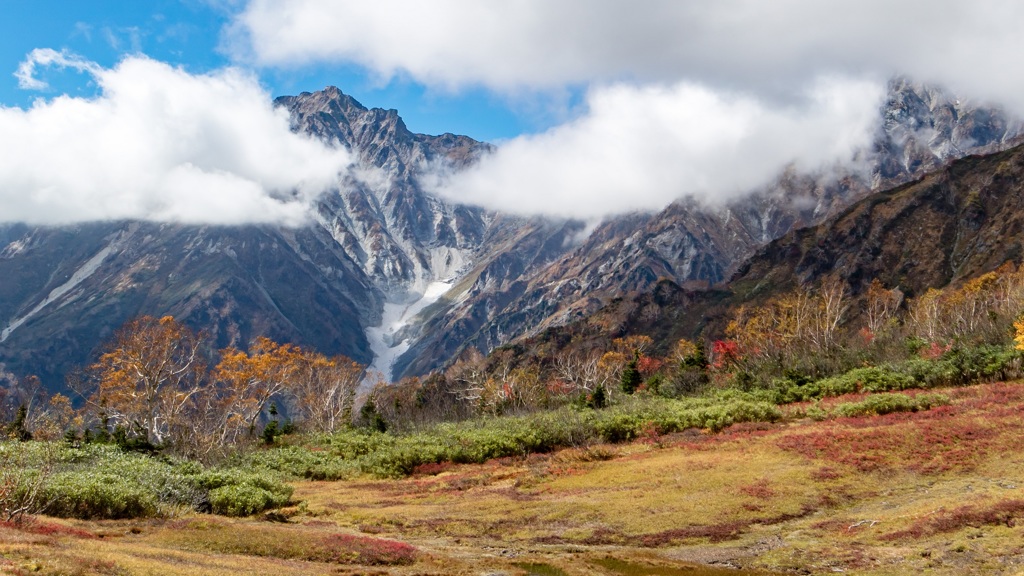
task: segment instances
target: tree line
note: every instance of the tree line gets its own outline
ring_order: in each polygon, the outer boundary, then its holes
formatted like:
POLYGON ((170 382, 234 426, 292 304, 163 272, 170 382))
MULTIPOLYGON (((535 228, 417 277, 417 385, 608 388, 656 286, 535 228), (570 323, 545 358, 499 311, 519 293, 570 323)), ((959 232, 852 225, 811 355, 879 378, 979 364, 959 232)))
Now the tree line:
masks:
POLYGON ((232 347, 219 351, 217 364, 210 363, 204 334, 192 331, 171 317, 139 316, 117 330, 97 361, 69 377, 69 387, 83 399, 83 407, 74 411, 69 398, 58 393, 47 399, 36 378, 19 381, 10 374, 3 395, 8 412, 16 403, 21 417, 7 418, 9 435, 47 439, 62 435, 73 441, 115 438, 139 448, 170 450, 183 456, 207 460, 218 457, 227 450, 260 439, 272 441, 275 434, 285 429, 284 422, 293 422, 308 431, 329 432, 350 424, 358 386, 364 374, 364 367, 344 356, 330 357, 289 344, 280 344, 264 337, 257 338, 246 351, 232 347))
POLYGON ((358 413, 355 395, 366 368, 342 356, 333 357, 259 337, 245 351, 235 348, 222 349, 211 363, 203 333, 195 333, 171 318, 140 317, 119 328, 99 359, 70 379, 70 387, 84 399, 84 409, 73 410, 69 399, 58 393, 47 400, 37 379, 27 378, 0 389, 0 406, 9 437, 55 437, 70 429, 81 438, 118 434, 123 441, 166 447, 189 457, 211 459, 231 448, 263 438, 269 442, 292 423, 307 431, 332 432, 359 422, 380 430, 509 413, 521 413, 571 404, 596 409, 635 393, 677 397, 700 394, 710 387, 769 387, 781 380, 798 383, 828 377, 861 367, 915 358, 934 359, 970 347, 1015 345, 1024 351, 1024 268, 1008 264, 961 284, 909 297, 897 286, 887 287, 875 280, 855 296, 847 283, 833 277, 733 309, 722 334, 679 340, 668 346, 641 334, 609 339, 606 344, 531 350, 529 356, 513 348, 500 348, 487 355, 469 349, 443 371, 375 386, 358 413))
POLYGON ((566 346, 538 340, 529 350, 513 347, 498 348, 487 355, 468 349, 447 369, 422 378, 409 378, 374 391, 369 400, 371 410, 391 426, 414 426, 422 422, 507 413, 519 413, 569 404, 598 408, 623 396, 638 393, 677 397, 700 394, 712 387, 762 388, 814 381, 859 368, 912 359, 934 360, 964 351, 991 347, 1024 349, 1024 267, 1009 263, 959 285, 931 289, 910 297, 898 286, 886 286, 874 279, 856 294, 844 280, 832 277, 731 309, 722 332, 668 343, 656 342, 646 335, 636 334, 601 341, 571 338, 566 346))

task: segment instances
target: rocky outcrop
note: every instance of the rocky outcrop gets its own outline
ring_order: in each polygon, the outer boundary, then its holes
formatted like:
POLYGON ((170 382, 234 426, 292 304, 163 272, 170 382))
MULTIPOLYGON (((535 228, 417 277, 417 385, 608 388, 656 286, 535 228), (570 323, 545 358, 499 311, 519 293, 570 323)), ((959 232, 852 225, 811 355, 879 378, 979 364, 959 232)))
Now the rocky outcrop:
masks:
POLYGON ((890 188, 921 176, 967 154, 985 153, 1004 148, 1019 140, 1022 125, 997 108, 975 106, 936 87, 913 83, 903 77, 890 82, 887 97, 880 111, 878 132, 873 146, 844 166, 816 174, 800 174, 787 169, 775 182, 741 200, 722 206, 703 205, 683 198, 656 214, 633 214, 603 222, 586 239, 545 266, 531 271, 510 286, 469 292, 467 296, 433 318, 402 363, 417 373, 435 367, 466 346, 487 350, 517 337, 537 334, 544 329, 584 317, 616 296, 649 290, 663 279, 688 288, 704 288, 721 282, 760 247, 794 229, 819 223, 874 191, 890 188))
POLYGON ((935 89, 896 79, 881 113, 877 142, 852 165, 823 174, 783 173, 777 181, 741 201, 713 207, 682 199, 658 213, 625 215, 588 228, 581 222, 515 217, 446 202, 425 193, 418 180, 426 168, 440 163, 454 170, 474 162, 490 145, 452 134, 433 136, 411 133, 395 110, 369 109, 335 88, 277 99, 277 104, 290 111, 294 127, 351 150, 356 164, 333 191, 324 195, 315 207, 313 224, 297 230, 265 226, 221 227, 123 222, 48 228, 0 225, 0 362, 18 374, 38 373, 51 388, 59 388, 65 372, 94 358, 102 341, 131 316, 171 314, 210 334, 217 347, 244 346, 258 334, 371 363, 384 347, 405 341, 393 375, 419 374, 443 365, 470 346, 485 350, 589 314, 616 296, 649 289, 664 278, 692 289, 720 283, 754 250, 796 228, 820 222, 876 189, 915 178, 962 155, 1004 147, 1020 133, 1020 126, 997 109, 975 107, 935 89), (369 331, 397 307, 419 311, 389 331, 369 331), (419 297, 441 283, 448 289, 434 303, 419 297))

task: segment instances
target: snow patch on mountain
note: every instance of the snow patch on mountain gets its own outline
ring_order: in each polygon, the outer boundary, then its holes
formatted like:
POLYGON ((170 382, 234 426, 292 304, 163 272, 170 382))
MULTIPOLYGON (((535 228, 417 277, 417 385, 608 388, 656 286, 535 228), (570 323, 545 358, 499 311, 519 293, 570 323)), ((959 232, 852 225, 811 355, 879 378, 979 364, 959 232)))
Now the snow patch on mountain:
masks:
POLYGON ((67 281, 51 290, 46 297, 27 313, 22 316, 12 319, 0 333, 0 343, 6 341, 14 331, 42 310, 65 295, 98 270, 103 262, 112 252, 121 248, 125 238, 121 234, 87 261, 74 272, 67 281))
POLYGON ((411 344, 409 338, 397 339, 402 329, 410 325, 419 313, 440 299, 455 284, 455 278, 432 282, 426 285, 422 293, 413 293, 408 297, 400 301, 391 301, 384 304, 381 325, 367 328, 366 334, 374 355, 373 363, 369 366, 364 386, 373 385, 376 376, 380 375, 386 381, 390 382, 393 376, 392 372, 396 359, 407 351, 411 344))

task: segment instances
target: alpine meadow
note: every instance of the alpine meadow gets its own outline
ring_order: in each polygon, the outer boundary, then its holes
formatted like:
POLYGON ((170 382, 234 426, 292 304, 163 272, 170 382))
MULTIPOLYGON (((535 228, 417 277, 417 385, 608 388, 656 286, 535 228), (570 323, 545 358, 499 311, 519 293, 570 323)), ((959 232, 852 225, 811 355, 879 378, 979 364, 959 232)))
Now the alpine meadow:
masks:
POLYGON ((5 5, 0 34, 0 192, 0 573, 23 575, 222 575, 757 576, 808 574, 1024 576, 1024 78, 1018 72, 1024 7, 1001 1, 808 2, 559 0, 483 3, 466 0, 170 0, 94 3, 43 0, 5 5))

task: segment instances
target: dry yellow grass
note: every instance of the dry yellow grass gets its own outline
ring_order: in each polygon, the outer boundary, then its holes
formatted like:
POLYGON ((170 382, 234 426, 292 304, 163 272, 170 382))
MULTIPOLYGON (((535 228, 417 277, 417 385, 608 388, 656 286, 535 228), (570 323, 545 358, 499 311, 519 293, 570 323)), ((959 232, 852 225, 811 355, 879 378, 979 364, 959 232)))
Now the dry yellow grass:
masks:
POLYGON ((917 572, 940 574, 1022 574, 1024 564, 1024 385, 996 384, 954 392, 952 405, 939 411, 833 421, 735 427, 719 435, 686 433, 660 438, 658 442, 567 450, 553 454, 451 467, 436 475, 394 480, 298 483, 287 523, 194 516, 158 521, 118 522, 72 522, 42 519, 37 534, 0 526, 0 571, 12 573, 74 574, 452 574, 677 574, 684 563, 716 564, 767 571, 893 575, 917 572), (325 552, 322 542, 347 542, 351 536, 406 543, 418 550, 410 565, 373 565, 325 552))

